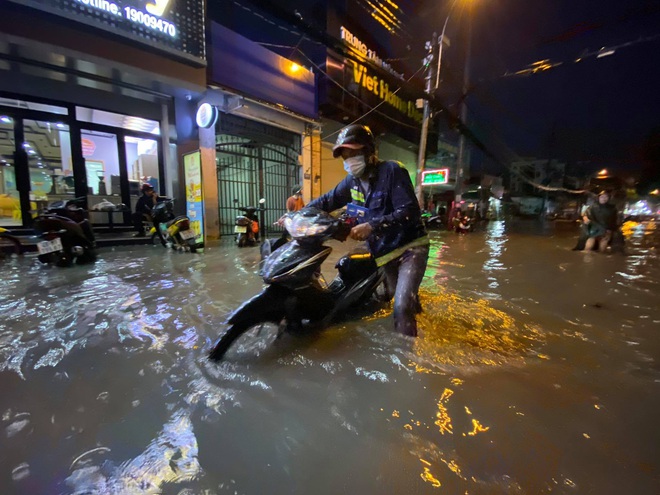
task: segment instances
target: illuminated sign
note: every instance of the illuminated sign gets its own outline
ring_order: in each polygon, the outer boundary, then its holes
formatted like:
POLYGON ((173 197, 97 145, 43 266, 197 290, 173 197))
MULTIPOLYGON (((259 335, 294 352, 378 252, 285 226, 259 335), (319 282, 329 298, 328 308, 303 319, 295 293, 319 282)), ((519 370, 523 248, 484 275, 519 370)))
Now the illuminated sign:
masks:
POLYGON ((422 185, 429 185, 446 184, 448 181, 449 173, 449 169, 439 169, 437 170, 430 170, 422 172, 422 185))
POLYGON ((96 144, 91 140, 87 138, 82 138, 81 140, 83 155, 84 157, 91 156, 93 155, 96 149, 96 144))
POLYGON ((209 128, 214 126, 217 120, 218 116, 218 111, 216 107, 208 103, 202 103, 199 107, 196 114, 196 122, 199 127, 204 128, 209 128))
POLYGON ((204 244, 204 206, 202 185, 201 155, 199 150, 183 155, 186 196, 186 211, 190 221, 190 227, 195 233, 195 239, 197 244, 204 244))
POLYGON ((352 62, 353 66, 353 80, 357 86, 361 86, 369 92, 374 94, 381 100, 385 102, 402 114, 418 122, 422 121, 422 113, 418 110, 414 101, 405 99, 398 95, 398 88, 390 88, 388 82, 368 72, 367 67, 361 64, 347 60, 347 63, 352 62))
POLYGON ((10 1, 92 26, 135 41, 163 50, 199 64, 205 64, 204 17, 204 2, 199 0, 10 0, 10 1))
POLYGON ((400 79, 404 79, 404 75, 397 72, 387 63, 380 58, 375 51, 371 49, 343 26, 340 26, 340 38, 350 46, 377 65, 381 67, 400 79))

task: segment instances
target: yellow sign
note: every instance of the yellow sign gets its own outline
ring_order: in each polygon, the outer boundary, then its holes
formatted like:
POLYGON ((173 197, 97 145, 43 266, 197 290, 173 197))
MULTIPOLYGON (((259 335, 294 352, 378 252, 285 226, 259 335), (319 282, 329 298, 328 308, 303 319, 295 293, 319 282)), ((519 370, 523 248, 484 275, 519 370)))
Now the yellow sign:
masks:
POLYGON ((146 3, 146 10, 151 14, 156 16, 161 17, 169 4, 170 0, 154 0, 154 3, 146 3))
POLYGON ((199 150, 184 155, 184 167, 186 198, 186 211, 190 221, 190 227, 195 233, 196 242, 200 244, 204 242, 204 221, 203 217, 204 211, 204 207, 202 187, 201 155, 199 150))
POLYGON ((396 93, 398 88, 390 89, 388 82, 373 75, 368 71, 367 67, 359 63, 353 62, 353 77, 354 81, 357 85, 361 86, 409 118, 413 119, 418 122, 422 121, 423 115, 416 107, 414 101, 406 100, 400 97, 396 93))

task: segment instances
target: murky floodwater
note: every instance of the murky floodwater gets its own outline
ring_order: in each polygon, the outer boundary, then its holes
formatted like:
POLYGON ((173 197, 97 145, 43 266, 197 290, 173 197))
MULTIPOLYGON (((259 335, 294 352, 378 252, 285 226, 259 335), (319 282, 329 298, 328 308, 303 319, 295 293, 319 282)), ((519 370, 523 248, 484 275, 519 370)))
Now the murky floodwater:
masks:
POLYGON ((660 365, 660 242, 653 223, 630 229, 627 257, 573 252, 574 232, 546 231, 495 222, 482 231, 466 235, 436 232, 422 295, 425 312, 420 318, 420 338, 410 339, 393 334, 391 317, 387 311, 304 338, 286 337, 266 347, 247 340, 219 365, 208 363, 204 357, 229 311, 260 289, 257 248, 211 247, 202 255, 176 253, 155 247, 105 249, 95 266, 62 269, 41 267, 33 256, 0 262, 0 410, 3 426, 0 460, 0 493, 41 494, 399 494, 410 493, 529 494, 552 493, 643 494, 660 493, 660 365))

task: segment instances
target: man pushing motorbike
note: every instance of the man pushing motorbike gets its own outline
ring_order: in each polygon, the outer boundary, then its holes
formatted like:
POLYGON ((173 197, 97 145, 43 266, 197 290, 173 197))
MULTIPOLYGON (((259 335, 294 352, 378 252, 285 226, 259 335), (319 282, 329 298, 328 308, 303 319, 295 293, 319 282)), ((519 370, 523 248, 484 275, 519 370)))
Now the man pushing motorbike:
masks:
POLYGON ((426 268, 429 251, 429 240, 422 221, 420 208, 416 198, 412 182, 407 171, 399 162, 378 160, 374 136, 368 126, 352 124, 342 129, 333 148, 333 156, 342 158, 347 175, 334 189, 307 205, 329 212, 347 206, 348 214, 357 217, 358 224, 351 229, 350 238, 361 241, 365 240, 378 266, 384 267, 386 288, 389 298, 394 297, 394 322, 396 331, 405 335, 417 336, 416 313, 422 312, 418 297, 418 291, 426 268))

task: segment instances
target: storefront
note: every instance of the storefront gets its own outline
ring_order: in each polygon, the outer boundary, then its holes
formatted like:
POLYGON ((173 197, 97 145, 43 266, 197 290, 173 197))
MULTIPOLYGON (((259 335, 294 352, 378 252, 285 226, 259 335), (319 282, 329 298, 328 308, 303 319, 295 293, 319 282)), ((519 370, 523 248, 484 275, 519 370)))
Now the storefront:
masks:
POLYGON ((1 204, 0 221, 5 226, 29 226, 31 216, 51 202, 86 195, 91 221, 98 224, 124 222, 122 211, 103 213, 94 211, 103 201, 115 205, 124 204, 134 209, 141 182, 149 182, 157 189, 161 189, 161 178, 165 176, 160 138, 160 125, 158 121, 72 105, 38 102, 18 98, 0 97, 0 200, 1 204), (73 159, 74 153, 83 158, 82 167, 80 161, 73 159))
POLYGON ((314 160, 314 149, 319 147, 315 76, 310 71, 216 23, 210 22, 209 79, 210 88, 198 103, 199 107, 206 104, 213 114, 212 120, 200 123, 200 141, 202 147, 205 199, 217 201, 217 211, 208 213, 217 215, 215 222, 207 218, 206 229, 212 237, 214 231, 223 236, 233 235, 235 218, 239 214, 238 207, 257 206, 260 199, 264 198, 266 211, 261 220, 262 227, 272 225, 285 211, 286 200, 295 185, 303 185, 303 192, 307 199, 311 196, 312 179, 310 171, 314 160))
POLYGON ((206 84, 204 31, 204 4, 196 1, 150 4, 129 0, 121 2, 61 2, 46 0, 12 0, 0 21, 0 194, 0 226, 29 229, 35 212, 50 202, 75 197, 86 197, 91 221, 99 228, 128 228, 141 183, 149 182, 163 195, 178 197, 182 195, 180 156, 177 147, 183 140, 197 138, 178 129, 191 128, 195 107, 188 102, 204 92, 206 84), (116 205, 116 212, 95 211, 101 203, 116 205))

